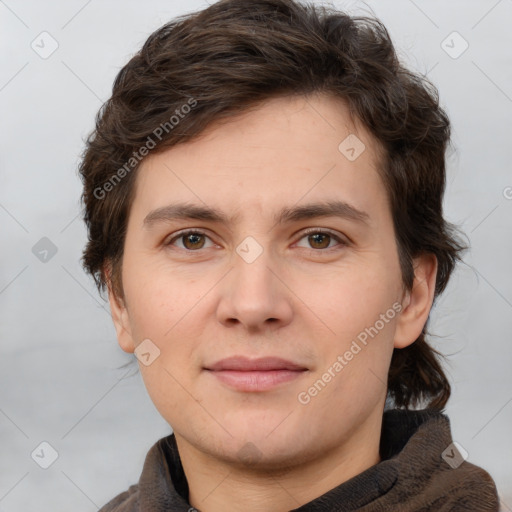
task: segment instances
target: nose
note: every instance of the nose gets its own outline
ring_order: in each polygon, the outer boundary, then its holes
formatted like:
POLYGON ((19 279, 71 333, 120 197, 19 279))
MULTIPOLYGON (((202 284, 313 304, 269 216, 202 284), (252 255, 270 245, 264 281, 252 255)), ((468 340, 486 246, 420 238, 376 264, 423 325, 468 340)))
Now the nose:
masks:
POLYGON ((218 321, 229 327, 235 325, 242 325, 249 331, 258 331, 268 329, 270 325, 277 329, 291 322, 293 312, 292 307, 293 294, 287 284, 287 276, 283 266, 278 264, 270 255, 270 251, 262 247, 257 251, 255 259, 254 246, 241 244, 232 260, 233 266, 220 284, 220 290, 221 296, 218 304, 217 313, 218 321))

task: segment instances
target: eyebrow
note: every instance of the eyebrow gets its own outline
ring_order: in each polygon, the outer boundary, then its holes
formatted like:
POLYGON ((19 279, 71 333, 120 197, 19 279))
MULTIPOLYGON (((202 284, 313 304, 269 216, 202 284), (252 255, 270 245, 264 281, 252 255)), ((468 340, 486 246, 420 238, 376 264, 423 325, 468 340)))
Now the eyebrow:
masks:
MULTIPOLYGON (((369 225, 370 216, 366 213, 343 201, 334 200, 330 201, 312 203, 300 206, 284 207, 273 216, 275 224, 281 224, 321 217, 335 216, 369 225)), ((148 213, 143 222, 143 228, 149 228, 158 223, 176 220, 197 220, 221 223, 226 225, 239 219, 239 214, 228 216, 216 208, 178 202, 158 208, 148 213)))

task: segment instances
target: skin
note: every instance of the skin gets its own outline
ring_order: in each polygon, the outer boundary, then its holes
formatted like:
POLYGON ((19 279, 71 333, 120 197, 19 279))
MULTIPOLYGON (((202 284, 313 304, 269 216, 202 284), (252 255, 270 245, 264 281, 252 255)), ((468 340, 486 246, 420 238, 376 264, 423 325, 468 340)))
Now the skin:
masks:
POLYGON ((115 296, 109 286, 109 300, 119 343, 124 351, 132 353, 143 340, 150 339, 161 353, 150 365, 138 364, 147 390, 157 409, 173 428, 190 490, 189 503, 204 512, 237 511, 287 511, 304 504, 378 463, 382 414, 386 395, 386 380, 393 349, 414 343, 426 323, 433 299, 437 266, 435 256, 426 255, 414 261, 416 279, 411 290, 404 290, 389 204, 378 168, 378 144, 358 121, 352 122, 345 102, 327 95, 276 97, 227 123, 215 123, 194 140, 146 157, 138 171, 135 197, 130 212, 122 265, 123 298, 115 296), (224 357, 243 354, 249 357, 278 356, 301 364, 308 369, 297 378, 265 392, 244 392, 231 389, 203 368, 224 357), (312 218, 279 225, 272 217, 281 207, 340 199, 367 213, 367 223, 333 216, 312 218), (298 394, 309 389, 346 352, 355 338, 398 302, 403 308, 306 405, 298 401, 298 394), (205 220, 170 220, 144 227, 143 220, 150 211, 179 200, 218 209, 237 218, 227 225, 205 220), (357 159, 350 161, 337 147, 351 132, 367 146, 357 159), (250 264, 235 251, 248 235, 255 239, 263 252, 250 264), (206 236, 173 238, 186 227, 205 230, 206 236), (329 230, 341 238, 315 236, 303 233, 306 228, 329 230), (242 455, 252 453, 251 461, 242 455))

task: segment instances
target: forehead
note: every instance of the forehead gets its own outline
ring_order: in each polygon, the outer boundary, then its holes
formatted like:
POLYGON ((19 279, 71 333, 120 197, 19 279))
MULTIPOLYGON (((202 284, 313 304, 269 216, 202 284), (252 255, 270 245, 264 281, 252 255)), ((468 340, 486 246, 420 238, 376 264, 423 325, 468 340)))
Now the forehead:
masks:
POLYGON ((146 217, 149 210, 165 206, 172 198, 214 208, 221 216, 221 211, 230 212, 233 220, 248 211, 259 214, 267 213, 276 216, 277 207, 301 201, 312 203, 319 200, 344 201, 344 195, 361 204, 375 202, 375 195, 384 196, 379 170, 379 145, 357 119, 352 119, 346 103, 330 96, 317 95, 274 98, 238 116, 214 123, 192 140, 148 156, 138 168, 134 206, 146 217))

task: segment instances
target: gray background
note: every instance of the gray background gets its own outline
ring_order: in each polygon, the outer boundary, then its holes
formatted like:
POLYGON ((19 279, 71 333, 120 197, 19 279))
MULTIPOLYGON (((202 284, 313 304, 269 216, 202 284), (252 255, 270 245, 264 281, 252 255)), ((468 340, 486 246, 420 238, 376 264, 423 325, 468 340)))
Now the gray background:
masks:
MULTIPOLYGON (((171 431, 149 399, 135 365, 128 369, 119 367, 133 358, 118 347, 108 307, 78 263, 87 236, 79 212, 80 182, 76 170, 85 137, 93 127, 94 114, 109 96, 115 75, 153 30, 177 15, 206 6, 202 1, 68 1, 0 0, 1 38, 0 95, 0 220, 1 224, 0 281, 0 512, 64 511, 91 512, 138 480, 146 452, 155 441, 171 431), (45 440, 58 451, 58 459, 47 469, 40 468, 30 455, 45 440), (40 33, 46 30, 60 46, 45 60, 30 47, 33 40, 43 50, 40 33), (58 250, 41 261, 31 250, 45 236, 58 250)), ((469 452, 469 460, 487 469, 496 480, 505 510, 512 510, 512 378, 510 369, 512 357, 512 187, 511 161, 512 79, 512 0, 472 1, 383 0, 367 2, 335 2, 352 13, 366 13, 370 7, 387 25, 403 59, 413 68, 428 75, 440 90, 441 101, 452 119, 455 151, 450 154, 446 210, 448 219, 462 226, 473 246, 432 313, 431 329, 437 334, 433 344, 450 356, 447 371, 453 382, 453 395, 447 409, 455 439, 469 452), (460 55, 464 41, 451 33, 456 30, 470 46, 460 55)), ((49 462, 49 451, 38 448, 39 462, 49 462)), ((51 39, 44 39, 45 52, 51 48, 51 39)))

